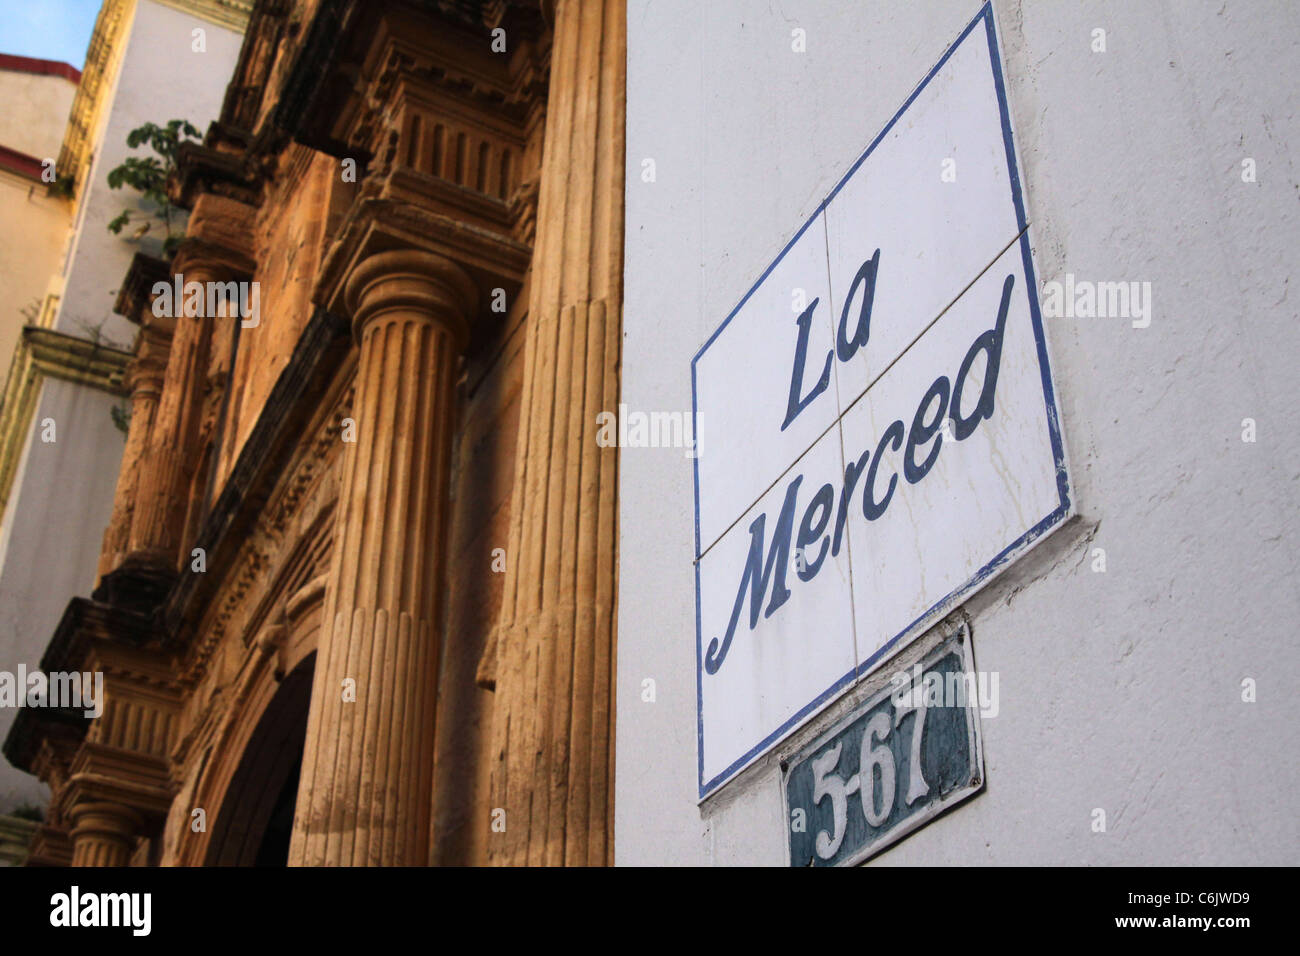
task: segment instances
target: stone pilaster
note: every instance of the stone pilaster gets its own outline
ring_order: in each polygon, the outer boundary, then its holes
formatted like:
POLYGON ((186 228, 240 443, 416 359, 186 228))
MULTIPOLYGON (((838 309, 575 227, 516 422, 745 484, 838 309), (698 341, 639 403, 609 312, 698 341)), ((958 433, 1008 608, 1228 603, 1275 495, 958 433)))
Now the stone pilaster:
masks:
POLYGON ((122 468, 117 474, 117 488, 113 495, 113 514, 104 533, 104 545, 99 557, 99 573, 100 579, 122 563, 130 543, 131 523, 135 510, 135 492, 148 450, 149 442, 166 372, 166 357, 172 345, 172 320, 144 321, 135 345, 135 357, 126 368, 126 384, 131 396, 131 423, 126 435, 126 449, 122 451, 122 468))
POLYGON ((617 450, 596 443, 596 414, 617 408, 620 351, 625 74, 625 13, 623 0, 557 0, 545 148, 542 164, 505 593, 497 633, 482 672, 483 683, 495 686, 492 804, 506 812, 506 829, 489 836, 489 858, 497 864, 604 864, 612 862, 613 700, 615 629, 617 450))
POLYGON ((345 451, 344 478, 324 614, 332 625, 320 641, 290 858, 296 865, 420 865, 427 864, 440 618, 441 558, 444 549, 450 445, 455 419, 455 379, 459 354, 467 339, 476 293, 467 273, 444 256, 423 251, 401 250, 376 253, 360 261, 347 277, 345 302, 360 349, 354 405, 355 440, 345 451), (354 688, 354 700, 344 699, 347 686, 354 688))
MULTIPOLYGON (((196 415, 210 335, 210 322, 204 317, 182 315, 178 314, 172 348, 172 359, 168 365, 148 444, 148 452, 138 478, 137 495, 129 538, 130 556, 140 562, 174 570, 178 562, 180 525, 184 512, 184 494, 189 485, 194 439, 196 435, 196 415)), ((206 281, 211 274, 199 269, 191 269, 185 280, 206 281)))
MULTIPOLYGON (((136 564, 174 571, 179 564, 183 531, 199 455, 200 427, 206 405, 213 335, 226 336, 230 331, 226 324, 238 320, 229 305, 224 315, 187 315, 183 300, 172 303, 175 326, 166 372, 149 438, 147 456, 137 478, 136 501, 129 538, 129 559, 136 564)), ((252 227, 253 208, 222 196, 204 195, 195 204, 184 243, 173 262, 173 272, 181 277, 183 285, 249 280, 256 266, 245 247, 252 227)))

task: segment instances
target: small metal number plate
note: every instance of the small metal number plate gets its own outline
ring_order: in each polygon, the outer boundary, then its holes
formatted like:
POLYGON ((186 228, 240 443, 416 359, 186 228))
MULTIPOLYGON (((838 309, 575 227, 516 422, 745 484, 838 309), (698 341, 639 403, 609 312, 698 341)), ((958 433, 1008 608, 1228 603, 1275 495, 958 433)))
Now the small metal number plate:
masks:
POLYGON ((783 778, 790 866, 833 866, 859 863, 925 824, 947 808, 979 791, 984 784, 980 740, 978 686, 971 656, 969 630, 964 624, 905 671, 882 670, 884 685, 835 726, 789 760, 783 778))

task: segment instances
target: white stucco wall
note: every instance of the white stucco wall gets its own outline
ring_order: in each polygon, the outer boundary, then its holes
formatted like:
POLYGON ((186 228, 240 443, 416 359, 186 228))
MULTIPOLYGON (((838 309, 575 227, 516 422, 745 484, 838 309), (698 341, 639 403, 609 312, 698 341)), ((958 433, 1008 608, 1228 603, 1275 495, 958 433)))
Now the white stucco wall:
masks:
POLYGON ((145 147, 132 151, 126 144, 127 133, 146 122, 163 124, 172 119, 187 119, 201 132, 216 118, 242 43, 242 35, 150 0, 138 0, 102 139, 96 148, 69 261, 65 292, 54 327, 60 331, 85 337, 87 328, 102 327, 102 334, 112 342, 129 347, 136 328, 112 311, 118 289, 135 251, 158 255, 163 236, 161 224, 156 222, 144 242, 127 241, 136 226, 128 225, 119 236, 107 231, 106 225, 126 208, 136 208, 136 194, 128 188, 113 190, 107 187, 106 175, 130 155, 154 155, 145 147), (193 52, 192 30, 204 29, 206 52, 193 52))
MULTIPOLYGON (((125 437, 112 422, 111 409, 118 400, 106 393, 59 380, 45 380, 33 425, 14 483, 22 495, 10 503, 0 529, 0 662, 3 669, 16 674, 19 663, 34 671, 71 597, 87 594, 94 579, 100 541, 108 519, 125 437), (41 441, 42 423, 51 418, 54 422, 54 442, 41 441)), ((0 760, 0 813, 22 802, 39 803, 45 788, 33 777, 0 760)), ((0 707, 0 740, 4 739, 17 713, 12 707, 0 707)))
MULTIPOLYGON (((1150 281, 1154 305, 1147 329, 1122 319, 1045 319, 1079 516, 968 604, 977 666, 1000 674, 1000 714, 983 721, 986 790, 877 857, 873 864, 1294 864, 1299 860, 1300 698, 1293 692, 1300 652, 1291 632, 1299 611, 1300 441, 1291 420, 1300 392, 1292 366, 1300 355, 1296 297, 1288 290, 1300 241, 1295 160, 1300 8, 1288 3, 1048 3, 994 2, 1039 280, 1150 281), (1241 701, 1241 680, 1257 680, 1258 702, 1241 701), (1257 421, 1258 441, 1242 442, 1242 419, 1257 421), (1107 811, 1107 832, 1092 832, 1094 807, 1107 811), (1092 548, 1106 549, 1106 572, 1093 572, 1092 548), (1255 160, 1257 182, 1242 182, 1242 159, 1255 160), (1090 49, 1095 28, 1106 30, 1107 52, 1090 49)), ((628 16, 627 200, 622 401, 634 410, 690 412, 690 359, 983 5, 977 0, 889 3, 630 0, 628 16), (791 51, 791 29, 806 30, 807 52, 791 51), (655 160, 656 182, 641 181, 643 159, 655 160)), ((678 449, 623 448, 620 475, 616 856, 618 864, 774 864, 786 861, 779 768, 763 761, 697 807, 692 462, 678 449), (645 679, 655 680, 654 703, 642 699, 645 679)))

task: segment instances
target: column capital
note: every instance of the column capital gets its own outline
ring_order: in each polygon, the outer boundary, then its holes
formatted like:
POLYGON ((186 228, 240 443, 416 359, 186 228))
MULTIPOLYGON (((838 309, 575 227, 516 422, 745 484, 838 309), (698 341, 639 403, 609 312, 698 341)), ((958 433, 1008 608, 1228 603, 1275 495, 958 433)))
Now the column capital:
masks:
POLYGON ((151 307, 154 299, 153 290, 158 282, 171 283, 172 271, 169 261, 136 252, 121 283, 114 305, 114 312, 138 325, 157 324, 156 318, 152 314, 151 307))
POLYGON ((115 312, 141 328, 134 349, 134 358, 128 363, 123 383, 133 399, 145 397, 157 398, 161 391, 176 321, 172 315, 155 316, 151 308, 157 296, 153 293, 159 283, 171 285, 173 278, 170 264, 164 260, 136 252, 119 289, 114 308, 115 312))
POLYGON ((197 272, 203 273, 205 278, 217 281, 229 281, 248 280, 256 271, 256 261, 241 250, 192 235, 182 240, 172 261, 172 274, 188 277, 197 272))
POLYGON ((149 326, 144 326, 137 338, 135 357, 128 362, 123 382, 133 401, 141 399, 151 399, 155 401, 159 398, 165 379, 166 366, 169 356, 171 335, 149 326))
MULTIPOLYGON (((410 202, 363 196, 354 203, 323 263, 313 294, 313 301, 335 314, 351 314, 349 289, 355 285, 353 278, 368 260, 391 252, 428 254, 426 261, 435 276, 448 272, 440 263, 448 263, 470 280, 471 301, 467 316, 475 315, 474 302, 487 300, 500 287, 510 296, 521 287, 531 254, 529 248, 501 234, 469 226, 410 202)), ((457 277, 456 288, 465 289, 464 283, 457 277)))
POLYGON ((459 348, 463 349, 468 339, 470 320, 476 308, 477 292, 473 281, 458 265, 442 255, 415 249, 404 249, 377 253, 359 262, 346 279, 344 300, 347 313, 352 318, 354 337, 360 342, 364 327, 371 319, 395 310, 427 314, 447 328, 459 348))
POLYGON ((145 821, 129 807, 111 802, 81 802, 69 809, 72 866, 124 866, 128 864, 136 838, 141 832, 145 821))
POLYGON ((80 837, 93 835, 108 838, 126 840, 132 839, 144 824, 143 818, 130 807, 116 803, 101 801, 80 803, 70 808, 68 814, 71 825, 70 834, 75 843, 80 837))
POLYGON ((247 141, 232 130, 215 121, 209 128, 203 143, 182 140, 177 149, 176 168, 166 183, 167 196, 176 205, 187 210, 194 209, 206 196, 213 195, 254 206, 259 202, 258 183, 247 161, 247 141))

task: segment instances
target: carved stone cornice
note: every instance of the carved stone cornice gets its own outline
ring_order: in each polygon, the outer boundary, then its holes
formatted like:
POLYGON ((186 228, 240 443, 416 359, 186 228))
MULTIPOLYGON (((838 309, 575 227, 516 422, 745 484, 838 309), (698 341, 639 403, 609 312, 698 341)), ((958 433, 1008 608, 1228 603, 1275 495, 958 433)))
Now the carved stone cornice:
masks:
POLYGON ((252 132, 257 122, 262 102, 266 92, 266 81, 287 26, 286 16, 292 7, 290 0, 264 0, 256 4, 252 13, 232 78, 227 87, 221 110, 219 123, 223 128, 252 132))
POLYGON ((130 353, 120 349, 49 329, 32 326, 23 328, 21 339, 29 352, 33 367, 44 375, 92 387, 114 394, 123 394, 123 376, 130 353))
POLYGON ((528 50, 543 32, 544 23, 537 2, 497 0, 408 0, 379 4, 356 0, 322 0, 296 52, 280 92, 272 121, 302 142, 331 155, 354 154, 359 145, 338 135, 337 120, 348 112, 316 108, 322 103, 338 104, 363 91, 355 81, 355 66, 365 59, 376 37, 386 35, 420 55, 429 54, 431 71, 500 108, 520 104, 531 76, 521 83, 518 76, 525 71, 515 61, 514 50, 528 50), (501 58, 489 50, 490 30, 505 27, 511 54, 501 58), (513 69, 498 71, 493 60, 513 69), (480 50, 488 56, 477 56, 473 51, 480 50))
POLYGON ((250 171, 243 151, 233 142, 226 148, 214 148, 208 145, 187 141, 180 144, 177 153, 176 168, 168 178, 166 188, 169 200, 175 205, 188 210, 193 208, 201 195, 211 193, 251 205, 257 205, 260 189, 255 177, 250 171))
POLYGON ((115 606, 75 596, 70 601, 40 662, 41 667, 45 672, 58 671, 68 672, 85 670, 92 651, 92 645, 97 642, 109 642, 132 648, 144 647, 155 638, 156 633, 150 616, 125 607, 115 606))
MULTIPOLYGON (((272 122, 303 145, 356 163, 360 179, 406 170, 457 187, 442 196, 473 218, 483 213, 506 233, 513 233, 518 207, 512 201, 522 181, 531 176, 535 158, 524 158, 544 110, 549 59, 549 34, 535 3, 419 2, 365 4, 347 0, 326 0, 317 10, 284 81, 272 122), (493 28, 506 29, 506 51, 493 50, 493 28), (493 202, 477 208, 473 196, 493 202)), ((424 197, 438 201, 437 190, 426 184, 416 188, 424 197)))
MULTIPOLYGON (((324 261, 313 296, 316 302, 333 311, 346 312, 345 291, 349 277, 366 259, 382 253, 406 250, 419 250, 443 257, 457 264, 475 282, 481 301, 486 301, 494 288, 501 287, 512 293, 522 282, 531 258, 531 249, 502 233, 399 199, 364 197, 356 202, 340 230, 340 235, 324 261)), ((409 177, 403 177, 403 185, 409 185, 409 177)))
POLYGON ((101 112, 110 103, 115 77, 115 68, 120 59, 124 26, 130 20, 131 0, 107 0, 100 7, 87 51, 82 77, 75 94, 56 167, 59 179, 73 182, 76 191, 80 192, 90 166, 92 153, 96 145, 92 138, 101 112))
POLYGON ((79 804, 106 802, 130 808, 142 816, 159 820, 166 815, 171 803, 172 787, 166 760, 138 752, 86 741, 77 752, 70 767, 70 775, 59 797, 66 814, 79 804))
POLYGON ((4 751, 15 765, 38 773, 52 789, 52 820, 72 822, 87 804, 110 803, 150 820, 163 817, 171 799, 167 765, 182 699, 173 659, 159 649, 150 617, 132 611, 75 597, 67 609, 41 662, 43 672, 93 674, 98 695, 93 702, 99 712, 88 717, 84 709, 25 708, 7 739, 4 751))
POLYGON ((189 13, 204 20, 240 33, 246 28, 250 16, 255 5, 253 0, 155 0, 166 6, 189 13))
POLYGON ((95 675, 98 715, 87 716, 85 709, 22 707, 4 745, 5 756, 17 767, 34 773, 52 789, 48 828, 38 832, 40 846, 34 847, 37 864, 68 863, 69 848, 96 857, 84 841, 103 837, 101 823, 116 820, 122 823, 114 859, 129 851, 134 835, 144 823, 162 821, 173 797, 167 764, 181 699, 170 656, 143 647, 153 633, 144 616, 75 598, 65 613, 40 667, 47 674, 75 672, 95 675))
POLYGON ((147 316, 151 314, 152 290, 157 282, 170 282, 172 275, 170 264, 165 260, 137 252, 133 257, 120 286, 114 306, 114 312, 139 325, 144 323, 147 316))
MULTIPOLYGON (((347 322, 324 309, 318 309, 299 339, 288 364, 280 374, 194 544, 204 549, 210 567, 222 567, 239 551, 264 502, 315 409, 315 398, 325 393, 350 349, 347 322)), ((221 582, 216 574, 182 575, 161 611, 166 643, 172 647, 188 642, 198 618, 221 582)))
POLYGON ((161 566, 157 563, 128 556, 120 564, 103 574, 93 593, 93 602, 143 616, 150 615, 166 598, 177 580, 177 573, 173 568, 161 566))
POLYGON ((89 726, 89 721, 82 711, 66 709, 21 707, 3 744, 3 754, 14 767, 34 774, 53 789, 58 789, 67 775, 67 769, 89 726))

